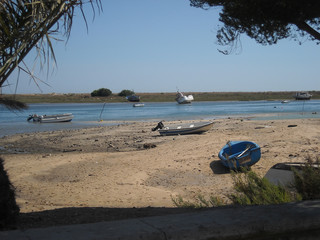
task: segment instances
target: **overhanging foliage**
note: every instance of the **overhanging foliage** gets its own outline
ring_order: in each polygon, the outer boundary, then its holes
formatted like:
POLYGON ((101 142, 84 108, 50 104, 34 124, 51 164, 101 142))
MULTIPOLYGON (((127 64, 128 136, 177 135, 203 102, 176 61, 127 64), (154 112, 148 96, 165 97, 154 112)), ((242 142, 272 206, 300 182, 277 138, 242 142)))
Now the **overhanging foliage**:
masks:
POLYGON ((57 39, 53 36, 58 33, 69 36, 72 26, 75 9, 79 8, 83 14, 84 20, 83 5, 86 3, 90 3, 93 9, 101 9, 101 4, 100 0, 16 0, 2 0, 0 3, 0 89, 4 84, 10 75, 18 66, 29 74, 35 82, 37 80, 25 64, 20 65, 23 60, 32 49, 36 48, 42 60, 41 64, 45 62, 49 63, 49 56, 51 56, 55 62, 55 57, 52 44, 52 39, 57 39))
POLYGON ((217 32, 217 36, 218 44, 231 47, 230 51, 223 52, 228 53, 236 48, 240 35, 245 34, 254 39, 259 43, 264 45, 275 44, 281 39, 287 38, 291 38, 301 43, 301 39, 316 40, 318 44, 320 40, 320 1, 314 0, 190 0, 191 6, 206 9, 213 7, 217 7, 221 10, 219 20, 224 24, 217 32))

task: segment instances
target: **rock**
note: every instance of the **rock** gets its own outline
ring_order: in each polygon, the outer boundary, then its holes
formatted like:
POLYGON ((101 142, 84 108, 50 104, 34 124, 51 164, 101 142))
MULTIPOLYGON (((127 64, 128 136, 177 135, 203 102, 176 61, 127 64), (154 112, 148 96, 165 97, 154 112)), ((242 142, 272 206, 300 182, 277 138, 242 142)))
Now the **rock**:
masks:
POLYGON ((154 148, 157 146, 155 144, 151 143, 146 143, 142 146, 146 149, 154 148))

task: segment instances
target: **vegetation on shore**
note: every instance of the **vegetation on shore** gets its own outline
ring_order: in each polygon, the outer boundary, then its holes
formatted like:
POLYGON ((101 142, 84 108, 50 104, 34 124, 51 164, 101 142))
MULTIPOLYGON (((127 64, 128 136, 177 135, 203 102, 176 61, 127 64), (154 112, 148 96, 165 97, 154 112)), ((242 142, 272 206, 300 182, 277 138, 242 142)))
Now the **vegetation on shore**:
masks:
MULTIPOLYGON (((258 176, 255 172, 244 169, 239 172, 231 172, 232 176, 234 193, 226 195, 233 205, 259 205, 278 204, 306 200, 311 200, 320 199, 320 160, 318 157, 313 160, 308 156, 304 165, 300 170, 293 168, 294 179, 291 185, 286 186, 276 185, 272 183, 264 177, 258 176)), ((198 195, 193 202, 187 201, 180 196, 171 199, 177 207, 197 208, 222 206, 228 204, 215 195, 209 196, 209 201, 203 195, 198 195)))
MULTIPOLYGON (((54 93, 50 94, 18 94, 14 95, 2 94, 8 98, 14 99, 21 102, 28 103, 88 103, 107 102, 111 103, 116 102, 128 102, 124 96, 119 96, 119 94, 111 94, 105 97, 98 96, 92 97, 90 93, 85 93, 77 94, 73 93, 63 94, 57 94, 54 93)), ((294 100, 293 96, 296 92, 288 91, 284 91, 282 92, 184 92, 185 95, 192 94, 196 101, 239 101, 278 100, 294 100)), ((135 93, 140 96, 142 102, 175 102, 175 91, 170 93, 135 93)), ((309 91, 309 93, 313 95, 311 99, 320 99, 320 91, 309 91)))

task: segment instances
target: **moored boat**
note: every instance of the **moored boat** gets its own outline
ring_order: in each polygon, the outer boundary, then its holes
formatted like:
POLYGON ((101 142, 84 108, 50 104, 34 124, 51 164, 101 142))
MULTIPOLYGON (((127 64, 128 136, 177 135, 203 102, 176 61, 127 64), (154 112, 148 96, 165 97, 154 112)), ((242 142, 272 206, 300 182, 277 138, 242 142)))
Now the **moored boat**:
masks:
POLYGON ((259 161, 261 156, 261 150, 259 145, 253 142, 247 141, 229 141, 221 150, 218 155, 220 159, 222 164, 226 167, 232 170, 237 170, 241 168, 242 167, 249 167, 253 165, 259 161))
POLYGON ((127 96, 126 99, 131 102, 139 102, 140 100, 140 96, 134 95, 129 95, 131 96, 127 96))
POLYGON ((162 135, 178 135, 193 134, 197 134, 205 132, 211 129, 213 125, 213 122, 200 122, 183 124, 179 124, 166 126, 161 122, 160 121, 156 127, 151 130, 155 131, 158 130, 161 136, 162 135))
POLYGON ((144 107, 144 103, 135 103, 137 104, 133 104, 133 107, 144 107))
POLYGON ((68 122, 70 122, 73 118, 73 117, 72 113, 65 113, 63 114, 45 115, 40 115, 34 114, 29 116, 27 120, 29 121, 32 120, 34 121, 32 122, 48 123, 68 122))
POLYGON ((180 104, 187 104, 194 100, 193 95, 190 95, 186 96, 182 93, 178 91, 176 95, 176 96, 175 100, 180 104))
POLYGON ((312 96, 312 95, 307 92, 297 92, 293 97, 297 100, 310 100, 312 96))

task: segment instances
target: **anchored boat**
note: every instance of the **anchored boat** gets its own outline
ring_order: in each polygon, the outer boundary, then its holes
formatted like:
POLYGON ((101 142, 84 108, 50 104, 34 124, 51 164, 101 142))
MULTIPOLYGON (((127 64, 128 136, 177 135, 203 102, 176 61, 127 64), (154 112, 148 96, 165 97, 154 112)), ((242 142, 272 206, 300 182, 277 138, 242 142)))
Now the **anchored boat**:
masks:
POLYGON ((135 103, 137 104, 133 104, 133 107, 144 107, 144 103, 135 103))
POLYGON ((178 91, 176 95, 176 96, 175 100, 180 104, 186 104, 191 103, 191 101, 195 100, 194 99, 192 95, 187 95, 189 96, 182 95, 184 94, 178 91))
POLYGON ((130 102, 139 102, 140 100, 140 96, 134 95, 129 95, 131 96, 127 96, 126 99, 130 102))
POLYGON ((307 92, 297 92, 293 97, 297 100, 310 100, 312 96, 312 95, 307 92))
POLYGON ((29 116, 27 120, 29 121, 32 120, 34 121, 32 122, 48 123, 67 122, 70 122, 73 118, 73 117, 72 113, 67 113, 63 114, 47 115, 40 115, 34 114, 29 116))

